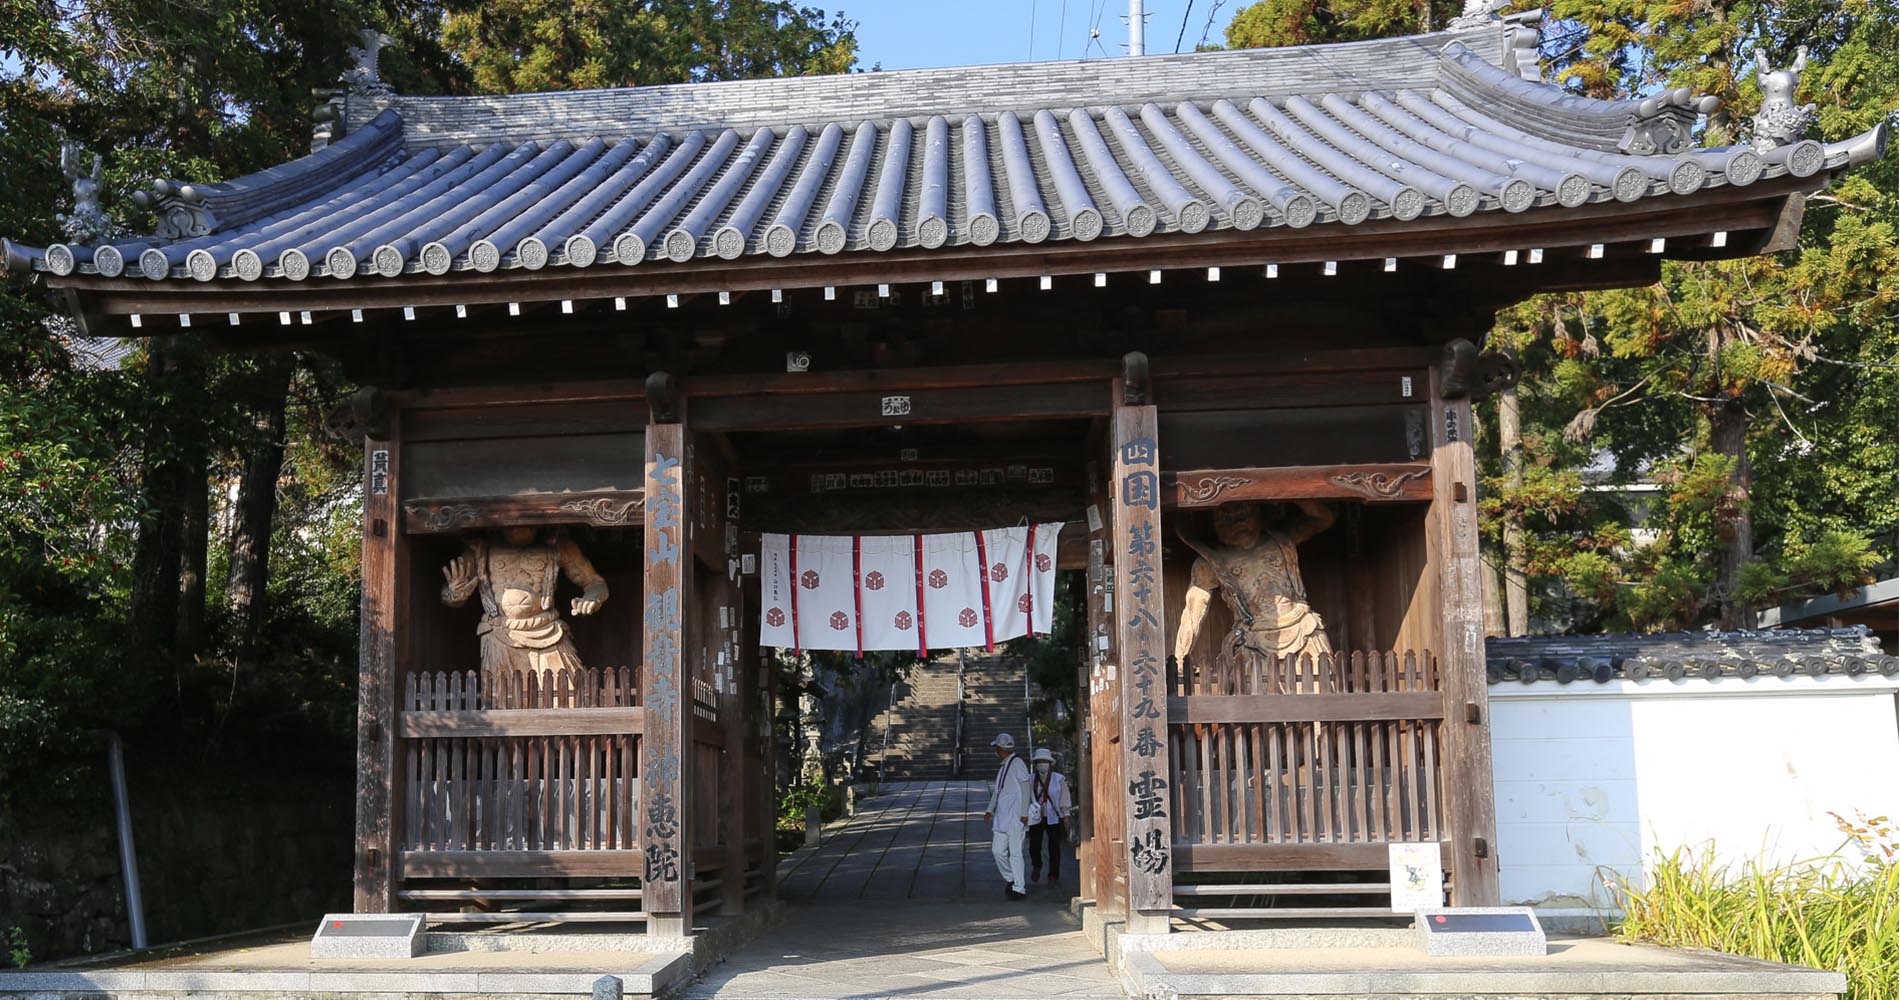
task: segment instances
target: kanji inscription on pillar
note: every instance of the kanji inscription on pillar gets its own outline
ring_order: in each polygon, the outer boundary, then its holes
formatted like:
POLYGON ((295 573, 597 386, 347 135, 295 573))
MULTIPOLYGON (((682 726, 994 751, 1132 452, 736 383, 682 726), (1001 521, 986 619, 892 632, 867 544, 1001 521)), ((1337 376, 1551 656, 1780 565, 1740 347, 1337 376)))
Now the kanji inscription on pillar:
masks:
POLYGON ((683 486, 688 481, 681 429, 676 425, 650 425, 647 436, 644 600, 642 609, 643 699, 646 721, 640 748, 642 778, 639 808, 643 901, 650 913, 682 912, 682 882, 691 875, 685 860, 689 790, 681 769, 683 734, 686 724, 680 701, 685 683, 684 614, 690 544, 683 486))
POLYGON ((1130 881, 1130 909, 1164 922, 1172 904, 1172 792, 1169 775, 1164 603, 1162 578, 1161 467, 1156 437, 1156 412, 1154 406, 1122 406, 1115 411, 1113 484, 1116 589, 1123 595, 1113 614, 1125 687, 1121 725, 1130 881))

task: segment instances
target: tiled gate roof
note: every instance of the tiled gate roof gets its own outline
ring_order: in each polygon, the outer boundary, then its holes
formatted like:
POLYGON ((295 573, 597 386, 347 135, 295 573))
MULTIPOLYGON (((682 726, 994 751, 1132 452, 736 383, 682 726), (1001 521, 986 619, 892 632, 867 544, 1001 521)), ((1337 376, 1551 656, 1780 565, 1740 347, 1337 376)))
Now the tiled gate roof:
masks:
POLYGON ((1714 103, 1678 90, 1640 101, 1593 101, 1523 77, 1522 28, 1499 23, 1476 30, 1360 44, 1083 63, 1025 65, 486 98, 393 98, 349 109, 350 134, 314 155, 219 185, 158 182, 146 197, 165 220, 159 235, 99 247, 8 248, 9 267, 155 279, 358 280, 422 273, 575 267, 1042 243, 1270 227, 1300 228, 1661 198, 1842 168, 1877 154, 1884 132, 1830 145, 1805 140, 1760 154, 1745 146, 1691 149, 1691 127, 1714 103))

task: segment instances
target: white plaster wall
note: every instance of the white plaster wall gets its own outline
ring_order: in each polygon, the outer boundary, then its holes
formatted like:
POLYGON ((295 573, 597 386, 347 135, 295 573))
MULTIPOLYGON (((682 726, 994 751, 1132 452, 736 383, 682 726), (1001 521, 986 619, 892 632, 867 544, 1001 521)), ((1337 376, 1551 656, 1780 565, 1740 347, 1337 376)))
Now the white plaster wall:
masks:
POLYGON ((1634 875, 1657 850, 1713 847, 1719 857, 1737 866, 1747 859, 1795 860, 1831 854, 1845 841, 1829 812, 1900 818, 1900 683, 1890 677, 1818 677, 1669 680, 1493 685, 1490 694, 1501 891, 1504 902, 1537 905, 1553 915, 1583 916, 1607 908, 1606 869, 1634 875))

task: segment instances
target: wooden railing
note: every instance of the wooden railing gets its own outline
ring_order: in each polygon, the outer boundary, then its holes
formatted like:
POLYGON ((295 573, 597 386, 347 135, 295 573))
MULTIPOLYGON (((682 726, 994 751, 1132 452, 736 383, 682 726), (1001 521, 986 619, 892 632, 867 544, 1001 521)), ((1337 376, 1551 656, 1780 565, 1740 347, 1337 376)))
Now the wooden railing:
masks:
POLYGON ((398 722, 403 779, 399 789, 404 877, 588 875, 638 875, 637 738, 643 727, 636 670, 588 669, 532 673, 498 672, 415 673, 409 677, 398 722))
POLYGON ((1440 758, 1446 709, 1437 658, 1427 652, 1405 651, 1291 657, 1255 662, 1217 661, 1205 668, 1177 669, 1170 679, 1169 716, 1174 828, 1174 917, 1211 920, 1376 917, 1388 916, 1387 845, 1397 842, 1442 843, 1448 839, 1440 758))
POLYGON ((1383 844, 1444 839, 1440 770, 1441 724, 1446 714, 1436 658, 1427 652, 1406 651, 1287 657, 1254 665, 1221 658, 1204 669, 1190 667, 1171 676, 1170 721, 1177 868, 1237 870, 1267 868, 1264 854, 1207 849, 1216 845, 1281 845, 1302 847, 1298 867, 1322 868, 1329 859, 1341 868, 1383 866, 1383 844), (1378 846, 1378 851, 1327 849, 1346 845, 1378 846))

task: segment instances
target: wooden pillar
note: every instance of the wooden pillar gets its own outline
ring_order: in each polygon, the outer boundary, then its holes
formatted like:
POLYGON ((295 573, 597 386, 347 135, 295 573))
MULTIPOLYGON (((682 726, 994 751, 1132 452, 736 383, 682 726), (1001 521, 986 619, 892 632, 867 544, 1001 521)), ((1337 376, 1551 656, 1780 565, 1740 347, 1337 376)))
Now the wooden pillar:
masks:
POLYGON ((694 606, 691 512, 687 508, 691 478, 682 423, 649 423, 645 438, 645 531, 642 672, 643 731, 639 758, 643 863, 642 904, 649 915, 648 932, 656 937, 688 936, 692 926, 692 823, 693 756, 689 739, 692 716, 686 615, 694 606))
POLYGON ((748 830, 745 798, 746 716, 747 699, 740 695, 740 672, 745 668, 739 659, 738 628, 736 624, 741 608, 740 590, 728 575, 716 592, 720 595, 719 639, 714 652, 716 674, 720 688, 719 709, 723 741, 720 757, 719 792, 720 832, 725 870, 722 874, 721 913, 730 916, 744 912, 748 830))
POLYGON ((389 417, 390 428, 365 440, 365 498, 361 565, 363 576, 359 632, 359 686, 356 811, 353 907, 356 913, 394 912, 396 883, 395 754, 394 742, 398 660, 398 631, 403 615, 408 549, 399 544, 398 499, 399 452, 394 416, 389 417))
POLYGON ((1452 904, 1462 906, 1498 906, 1499 883, 1484 641, 1484 611, 1471 405, 1469 398, 1442 399, 1443 374, 1434 368, 1429 396, 1433 483, 1429 548, 1436 565, 1442 627, 1438 649, 1446 708, 1444 790, 1446 815, 1451 825, 1452 904))
POLYGON ((1091 596, 1093 579, 1091 574, 1073 594, 1078 603, 1075 628, 1077 647, 1076 752, 1071 781, 1076 809, 1074 819, 1077 847, 1078 897, 1092 900, 1096 898, 1095 845, 1093 834, 1093 790, 1092 741, 1095 649, 1091 596))
POLYGON ((1093 841, 1094 891, 1098 912, 1105 919, 1121 919, 1126 917, 1126 845, 1121 785, 1121 686, 1113 615, 1114 593, 1113 565, 1107 552, 1112 542, 1107 494, 1098 492, 1091 497, 1088 604, 1091 709, 1090 714, 1090 834, 1093 841))
POLYGON ((779 761, 776 727, 778 669, 769 654, 758 645, 759 627, 756 616, 762 603, 757 597, 759 587, 757 577, 746 580, 747 606, 749 612, 743 619, 742 645, 746 652, 745 669, 756 672, 758 697, 751 699, 752 710, 759 713, 755 722, 760 749, 761 787, 754 801, 758 814, 756 826, 762 842, 762 861, 760 901, 768 903, 777 899, 776 869, 777 865, 776 842, 777 768, 779 761))
POLYGON ((1111 483, 1112 537, 1116 581, 1113 617, 1123 685, 1120 727, 1128 866, 1127 930, 1133 933, 1168 933, 1172 907, 1172 804, 1169 777, 1165 620, 1162 580, 1161 488, 1156 406, 1129 401, 1127 392, 1118 392, 1111 432, 1113 467, 1111 483))

